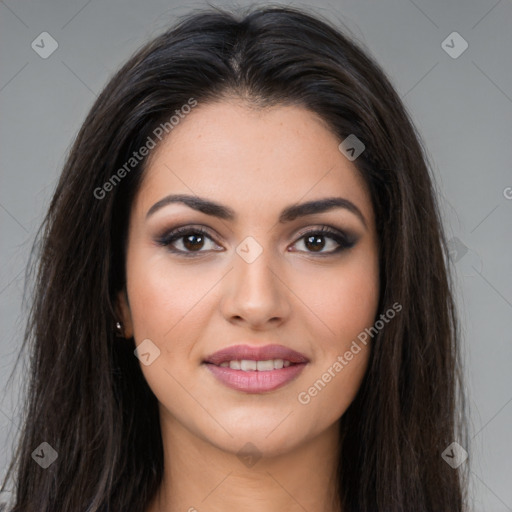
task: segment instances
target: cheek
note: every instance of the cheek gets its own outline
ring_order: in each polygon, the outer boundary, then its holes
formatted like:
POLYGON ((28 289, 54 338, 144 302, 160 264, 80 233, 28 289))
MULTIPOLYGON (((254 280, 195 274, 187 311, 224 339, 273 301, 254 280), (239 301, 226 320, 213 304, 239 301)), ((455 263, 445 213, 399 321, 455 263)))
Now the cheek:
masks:
POLYGON ((315 342, 318 349, 319 359, 298 398, 299 405, 315 419, 315 425, 319 427, 333 422, 340 418, 355 398, 366 371, 371 348, 371 338, 367 338, 365 345, 358 336, 374 324, 377 311, 379 294, 379 277, 378 260, 374 251, 361 251, 358 257, 351 258, 334 273, 317 273, 311 276, 310 285, 316 280, 317 286, 309 288, 315 291, 311 295, 312 310, 318 311, 323 324, 317 322, 315 342), (328 334, 320 336, 320 332, 328 334))
POLYGON ((370 347, 363 347, 360 343, 361 351, 353 356, 351 361, 345 360, 345 364, 334 358, 329 360, 322 369, 323 373, 316 375, 308 382, 307 387, 300 389, 296 401, 299 415, 312 419, 312 423, 309 427, 312 433, 322 429, 327 425, 331 425, 340 419, 354 400, 360 388, 367 366, 370 347))
POLYGON ((329 318, 333 325, 333 330, 341 335, 342 339, 346 341, 347 337, 354 338, 365 328, 373 324, 377 310, 379 294, 378 275, 375 269, 369 266, 357 266, 351 271, 343 274, 337 286, 333 284, 331 288, 331 299, 329 310, 329 318))
POLYGON ((360 251, 360 256, 355 255, 341 264, 335 269, 305 269, 301 272, 300 283, 302 290, 300 296, 305 298, 304 303, 308 310, 316 315, 308 315, 312 329, 314 323, 317 334, 316 340, 325 340, 322 349, 330 353, 345 351, 353 339, 367 327, 373 325, 377 311, 379 295, 379 276, 377 259, 373 253, 360 251))
MULTIPOLYGON (((163 254, 156 257, 141 249, 128 256, 127 285, 136 346, 148 339, 159 349, 159 355, 148 365, 141 364, 141 369, 148 384, 160 402, 164 403, 169 410, 190 410, 194 405, 179 383, 189 382, 189 375, 196 369, 194 359, 189 356, 195 341, 201 337, 209 318, 208 292, 213 286, 216 279, 204 272, 192 271, 176 264, 171 268, 167 255, 163 254)), ((194 388, 193 382, 186 386, 191 393, 194 388)))
POLYGON ((175 265, 171 268, 166 253, 159 254, 155 257, 153 248, 153 255, 150 251, 138 250, 128 257, 127 284, 135 338, 138 343, 145 338, 149 338, 161 348, 166 348, 167 343, 181 338, 178 333, 186 326, 190 337, 193 333, 189 330, 200 327, 202 299, 214 283, 213 276, 175 265))

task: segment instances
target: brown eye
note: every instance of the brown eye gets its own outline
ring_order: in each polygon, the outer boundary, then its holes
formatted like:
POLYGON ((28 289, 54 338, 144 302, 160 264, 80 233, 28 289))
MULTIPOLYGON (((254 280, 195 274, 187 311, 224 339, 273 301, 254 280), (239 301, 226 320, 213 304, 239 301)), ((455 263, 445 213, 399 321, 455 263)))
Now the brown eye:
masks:
POLYGON ((302 243, 304 247, 296 250, 300 252, 315 253, 321 256, 326 256, 338 253, 355 245, 356 241, 356 237, 325 226, 326 227, 304 233, 297 241, 294 245, 302 243))
POLYGON ((325 247, 325 243, 324 236, 312 235, 311 235, 306 238, 305 239, 305 246, 312 251, 316 252, 320 251, 325 247))
POLYGON ((213 251, 223 250, 204 229, 200 227, 185 226, 167 232, 156 240, 158 244, 167 247, 171 252, 186 256, 192 256, 213 251))
POLYGON ((183 237, 183 244, 187 250, 192 251, 196 251, 202 248, 204 244, 204 236, 201 234, 190 234, 183 237))

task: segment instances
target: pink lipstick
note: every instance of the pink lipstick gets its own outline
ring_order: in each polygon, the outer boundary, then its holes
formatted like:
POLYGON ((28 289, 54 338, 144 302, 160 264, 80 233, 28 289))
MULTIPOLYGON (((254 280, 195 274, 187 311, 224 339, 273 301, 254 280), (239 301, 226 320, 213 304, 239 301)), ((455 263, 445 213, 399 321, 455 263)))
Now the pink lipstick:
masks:
POLYGON ((233 389, 249 393, 260 393, 272 391, 285 385, 297 377, 309 361, 303 354, 281 345, 268 345, 261 347, 253 347, 246 345, 236 345, 221 350, 207 357, 203 363, 221 383, 233 389))

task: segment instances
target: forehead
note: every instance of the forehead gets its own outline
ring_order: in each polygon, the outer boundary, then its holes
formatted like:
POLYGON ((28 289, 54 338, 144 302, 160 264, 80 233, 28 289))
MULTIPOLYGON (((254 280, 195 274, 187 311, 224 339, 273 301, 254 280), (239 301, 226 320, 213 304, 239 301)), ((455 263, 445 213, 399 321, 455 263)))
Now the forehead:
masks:
POLYGON ((372 217, 371 206, 367 188, 356 167, 337 149, 340 141, 317 115, 306 109, 296 106, 275 106, 257 110, 237 101, 220 101, 214 103, 200 104, 181 120, 153 151, 148 160, 138 199, 139 207, 149 208, 153 202, 170 193, 185 193, 209 197, 230 205, 239 212, 257 205, 259 210, 272 211, 276 208, 303 200, 310 200, 327 196, 339 195, 357 202, 368 218, 372 217))

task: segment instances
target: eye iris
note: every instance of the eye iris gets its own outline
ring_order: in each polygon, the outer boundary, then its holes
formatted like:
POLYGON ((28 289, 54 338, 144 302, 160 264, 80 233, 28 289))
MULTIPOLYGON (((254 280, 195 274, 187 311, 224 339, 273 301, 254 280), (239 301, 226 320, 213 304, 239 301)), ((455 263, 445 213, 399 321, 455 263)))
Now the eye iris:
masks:
POLYGON ((311 235, 306 238, 305 244, 308 249, 312 249, 314 251, 318 251, 324 248, 325 244, 324 236, 320 235, 311 235), (307 245, 310 244, 312 245, 307 245))
POLYGON ((204 238, 203 235, 199 234, 189 234, 184 237, 184 245, 187 249, 188 250, 192 250, 199 249, 203 246, 204 242, 204 238))

